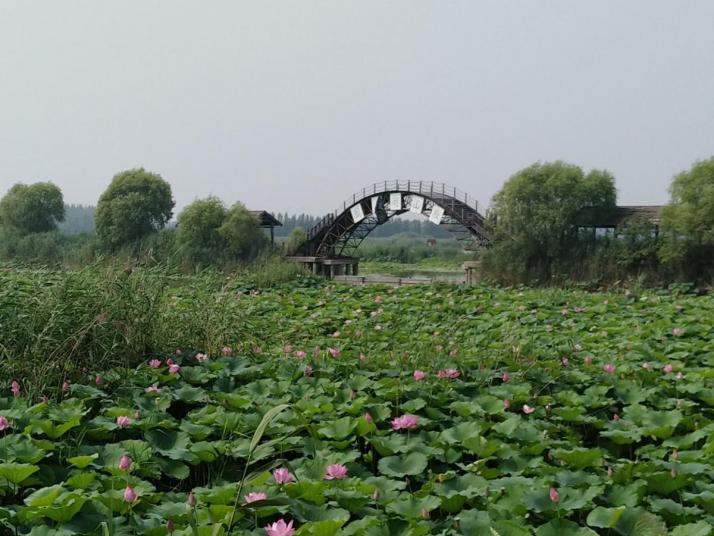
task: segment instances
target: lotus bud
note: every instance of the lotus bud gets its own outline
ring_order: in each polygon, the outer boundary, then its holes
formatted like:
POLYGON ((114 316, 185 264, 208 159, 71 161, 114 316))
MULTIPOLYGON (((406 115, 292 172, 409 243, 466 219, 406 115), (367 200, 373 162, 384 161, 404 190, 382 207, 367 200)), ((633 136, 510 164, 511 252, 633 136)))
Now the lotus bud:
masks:
POLYGON ((197 501, 196 497, 192 491, 188 495, 187 500, 187 504, 192 508, 196 507, 197 501))

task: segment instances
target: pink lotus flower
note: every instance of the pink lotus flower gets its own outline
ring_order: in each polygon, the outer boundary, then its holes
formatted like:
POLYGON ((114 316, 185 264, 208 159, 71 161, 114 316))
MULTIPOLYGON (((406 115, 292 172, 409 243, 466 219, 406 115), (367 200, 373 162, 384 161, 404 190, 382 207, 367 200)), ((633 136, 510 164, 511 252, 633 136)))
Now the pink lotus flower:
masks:
POLYGON ((196 506, 197 504, 197 499, 194 493, 192 491, 188 493, 187 500, 187 504, 192 508, 196 506))
POLYGON ((345 465, 341 464, 332 464, 327 467, 326 472, 323 478, 326 480, 340 480, 346 478, 348 473, 348 469, 345 465))
POLYGON ((254 502, 267 500, 268 497, 266 493, 262 492, 252 492, 244 495, 245 504, 249 504, 254 502))
POLYGON ((173 533, 174 529, 175 531, 175 526, 174 522, 170 519, 166 522, 166 529, 168 533, 173 533))
POLYGON ((685 331, 681 328, 673 328, 672 331, 672 335, 676 337, 677 337, 681 336, 684 332, 685 331))
POLYGON ((524 414, 528 415, 533 413, 534 411, 535 413, 535 408, 528 406, 530 405, 525 404, 522 406, 522 410, 524 414))
POLYGON ((651 363, 647 362, 646 362, 642 364, 642 368, 649 371, 652 370, 653 367, 651 363))
POLYGON ((126 416, 120 416, 116 418, 116 423, 118 427, 122 428, 126 428, 130 426, 131 422, 130 418, 126 416))
POLYGON ((233 350, 232 348, 228 346, 224 346, 222 349, 222 355, 225 357, 229 357, 233 355, 233 350))
POLYGON ((162 363, 162 361, 158 359, 151 359, 148 363, 148 365, 152 368, 157 368, 161 367, 162 363))
POLYGON ((567 367, 569 364, 569 358, 567 357, 563 357, 562 356, 561 361, 562 366, 567 367))
POLYGON ((182 354, 182 350, 178 348, 177 348, 174 353, 174 355, 179 356, 183 355, 182 354))
POLYGON ((506 399, 504 399, 503 402, 504 409, 508 410, 510 408, 511 404, 510 400, 506 399))
POLYGON ((574 346, 574 350, 577 352, 578 352, 582 351, 583 347, 579 344, 575 344, 574 346))
POLYGON ((119 468, 124 471, 128 471, 132 465, 132 461, 130 457, 126 455, 122 455, 119 462, 119 468))
POLYGON ((294 349, 292 345, 285 345, 283 348, 283 352, 286 354, 288 354, 292 353, 294 349))
POLYGON ((10 427, 10 425, 8 419, 4 416, 0 416, 0 431, 3 431, 10 427))
POLYGON ((369 413, 365 413, 364 416, 365 421, 369 424, 373 423, 373 419, 371 415, 369 413))
POLYGON ((441 370, 437 373, 437 377, 443 379, 456 379, 460 376, 460 372, 454 368, 446 368, 448 369, 441 370))
POLYGON ((329 349, 328 347, 328 353, 334 358, 340 357, 339 356, 342 351, 338 348, 334 348, 330 347, 329 349))
POLYGON ((342 333, 338 330, 339 331, 335 331, 331 336, 334 338, 339 338, 341 334, 342 333))
POLYGON ((287 468, 277 468, 273 473, 273 477, 276 483, 282 485, 290 483, 295 481, 294 477, 287 468))
POLYGON ((397 417, 391 421, 393 431, 394 430, 407 429, 407 430, 416 429, 418 422, 418 417, 414 415, 402 415, 401 417, 397 417))
POLYGON ((415 370, 413 374, 413 377, 415 381, 421 381, 425 379, 427 375, 425 371, 419 370, 415 370))
POLYGON ((507 371, 504 371, 501 377, 502 382, 505 383, 509 382, 510 378, 510 376, 507 371))
POLYGON ((300 350, 294 352, 295 357, 299 359, 304 359, 307 355, 308 354, 304 351, 300 350))
POLYGON ((148 387, 147 387, 144 389, 145 393, 149 394, 150 393, 154 393, 159 392, 160 389, 159 388, 157 383, 155 383, 148 387))
POLYGON ((593 356, 589 355, 584 357, 584 362, 587 366, 588 365, 592 364, 593 360, 593 356))
POLYGON ((549 491, 549 497, 551 501, 551 502, 556 503, 559 501, 559 495, 557 489, 553 487, 551 487, 549 491))
POLYGON ((304 376, 309 377, 311 376, 313 372, 313 368, 309 365, 306 365, 304 369, 304 376))
POLYGON ((195 358, 197 362, 202 363, 207 361, 208 359, 208 355, 204 353, 200 352, 199 352, 193 357, 195 358))
POLYGON ((71 386, 70 382, 69 381, 65 381, 62 385, 62 390, 63 392, 67 392, 70 390, 71 386))
POLYGON ((21 391, 19 383, 17 381, 13 381, 11 384, 11 391, 14 397, 17 398, 20 396, 21 391))
POLYGON ((620 417, 617 413, 615 413, 612 418, 612 420, 616 422, 622 419, 620 417))
POLYGON ((662 368, 663 373, 668 374, 672 372, 673 370, 673 365, 669 363, 662 368))
POLYGON ((178 374, 181 368, 177 363, 173 363, 169 365, 169 369, 168 370, 170 374, 174 375, 178 374))
POLYGON ((277 521, 264 527, 264 529, 266 532, 267 536, 292 536, 295 534, 295 530, 293 527, 293 523, 292 519, 287 525, 282 518, 277 521))
POLYGON ((124 501, 128 503, 132 503, 136 501, 138 498, 138 496, 134 489, 130 486, 127 486, 124 491, 123 496, 124 501))
POLYGON ((262 354, 263 351, 261 347, 260 346, 256 346, 255 348, 254 346, 253 352, 256 354, 262 354))
POLYGON ((609 374, 613 374, 615 372, 616 368, 616 366, 612 363, 608 363, 603 366, 603 371, 609 374))

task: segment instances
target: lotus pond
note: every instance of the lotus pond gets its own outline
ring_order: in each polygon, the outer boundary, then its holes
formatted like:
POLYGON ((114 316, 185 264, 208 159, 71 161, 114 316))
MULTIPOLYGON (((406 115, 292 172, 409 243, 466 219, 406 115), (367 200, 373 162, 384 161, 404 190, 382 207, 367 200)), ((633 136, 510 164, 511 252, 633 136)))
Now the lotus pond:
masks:
MULTIPOLYGON (((235 296, 250 322, 250 333, 225 342, 223 351, 185 347, 167 355, 150 355, 136 368, 86 371, 86 380, 67 383, 61 398, 43 401, 18 383, 4 386, 0 406, 0 521, 2 534, 62 535, 79 534, 124 535, 418 535, 643 535, 706 536, 714 524, 714 300, 663 291, 630 295, 538 290, 506 290, 483 287, 356 288, 310 285, 235 296)), ((171 306, 187 306, 178 290, 171 306)))

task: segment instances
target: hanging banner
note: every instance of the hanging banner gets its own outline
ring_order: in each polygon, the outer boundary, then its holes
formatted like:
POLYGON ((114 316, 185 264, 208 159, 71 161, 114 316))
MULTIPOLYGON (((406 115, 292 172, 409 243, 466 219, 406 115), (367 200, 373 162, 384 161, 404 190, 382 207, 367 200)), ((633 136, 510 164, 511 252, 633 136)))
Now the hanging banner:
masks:
POLYGON ((424 206, 424 198, 418 196, 412 195, 411 197, 409 209, 411 213, 421 214, 424 206))
POLYGON ((360 221, 364 219, 364 212, 360 203, 351 208, 351 214, 353 221, 355 224, 360 222, 360 221))
POLYGON ((390 210, 395 211, 402 210, 402 193, 391 193, 389 202, 390 210))
POLYGON ((379 200, 379 196, 375 196, 371 197, 371 204, 372 214, 376 214, 376 208, 379 200))
POLYGON ((434 204, 429 219, 429 221, 435 224, 440 225, 441 221, 444 214, 444 209, 440 206, 434 204))

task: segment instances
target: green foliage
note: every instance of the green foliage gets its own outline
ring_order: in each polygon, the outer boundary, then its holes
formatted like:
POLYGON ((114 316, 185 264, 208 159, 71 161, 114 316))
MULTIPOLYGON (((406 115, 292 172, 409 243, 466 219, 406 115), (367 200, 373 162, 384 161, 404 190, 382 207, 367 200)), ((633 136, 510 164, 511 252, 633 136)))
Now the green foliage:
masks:
POLYGON ((714 263, 714 157, 707 160, 695 163, 690 169, 675 176, 670 187, 671 203, 663 210, 662 221, 662 230, 666 238, 661 251, 661 257, 667 263, 681 267, 691 277, 711 277, 714 273, 712 267, 714 263))
POLYGON ((256 216, 246 209, 242 203, 237 202, 228 211, 224 222, 218 232, 225 242, 225 246, 228 257, 232 259, 246 261, 254 259, 269 246, 269 239, 258 226, 259 222, 256 216))
POLYGON ((183 254, 193 263, 206 264, 222 259, 225 255, 226 242, 220 230, 227 218, 227 211, 221 200, 215 197, 210 197, 195 201, 182 210, 178 218, 177 234, 176 235, 177 243, 183 254))
POLYGON ((298 255, 307 241, 307 233, 301 228, 294 228, 289 237, 286 244, 286 253, 289 255, 298 255))
POLYGON ((63 221, 65 214, 62 192, 56 185, 48 182, 30 184, 15 184, 0 201, 0 226, 11 229, 20 234, 37 233, 44 233, 55 230, 59 222, 63 221))
POLYGON ((157 174, 146 171, 142 168, 122 172, 114 176, 109 186, 100 197, 95 213, 96 231, 102 243, 109 249, 114 249, 142 238, 151 233, 164 227, 171 217, 174 204, 170 185, 157 174))
MULTIPOLYGON (((109 362, 85 362, 89 370, 77 374, 69 390, 41 403, 23 376, 21 396, 11 398, 5 377, 6 396, 0 396, 0 414, 10 422, 0 438, 0 523, 7 534, 96 534, 100 523, 113 527, 112 534, 165 534, 170 519, 180 534, 258 534, 280 517, 292 521, 299 534, 526 535, 711 535, 714 524, 714 408, 712 299, 661 291, 631 295, 554 290, 435 286, 429 289, 301 285, 244 293, 241 280, 205 273, 188 278, 151 270, 122 276, 163 280, 165 293, 153 315, 175 338, 156 356, 162 363, 105 369, 109 362), (395 430, 391 421, 408 413, 418 418, 415 428, 395 430), (324 479, 329 464, 344 464, 349 471, 344 479, 324 479), (279 485, 271 472, 285 467, 296 481, 279 485), (193 345, 202 326, 221 338, 193 345), (439 378, 438 370, 458 367, 459 378, 439 378), (129 505, 122 496, 128 484, 139 497, 129 505), (265 492, 268 499, 248 503, 247 494, 265 492), (124 454, 132 459, 129 468, 118 467, 124 454), (419 382, 412 377, 416 368, 428 374, 419 382), (118 426, 117 417, 129 417, 128 427, 118 426), (614 374, 602 369, 607 362, 617 365, 614 374), (326 348, 340 348, 340 356, 332 357, 326 348), (191 490, 197 503, 186 504, 191 490), (168 357, 180 368, 169 370, 168 357), (536 410, 525 414, 524 403, 536 410)), ((16 275, 10 286, 33 286, 16 275)), ((33 308, 17 310, 26 323, 33 308)))
POLYGON ((570 266, 576 265, 587 252, 592 241, 591 233, 583 233, 582 228, 592 228, 599 221, 611 215, 616 205, 616 192, 613 177, 608 172, 595 170, 586 174, 577 166, 558 161, 544 164, 537 163, 514 174, 493 198, 490 226, 497 245, 484 256, 484 267, 493 274, 500 274, 503 279, 549 282, 554 275, 566 273, 570 266))

